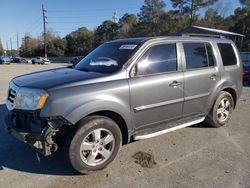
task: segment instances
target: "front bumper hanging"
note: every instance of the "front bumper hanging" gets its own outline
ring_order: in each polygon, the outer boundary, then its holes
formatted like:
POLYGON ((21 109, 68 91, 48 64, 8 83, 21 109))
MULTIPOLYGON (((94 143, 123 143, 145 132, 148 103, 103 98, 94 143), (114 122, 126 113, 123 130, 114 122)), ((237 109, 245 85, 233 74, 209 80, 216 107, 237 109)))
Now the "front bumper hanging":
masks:
POLYGON ((17 127, 21 127, 16 124, 12 114, 8 114, 5 118, 4 124, 9 134, 21 141, 25 143, 26 143, 39 152, 46 156, 50 155, 55 152, 58 148, 57 144, 53 141, 53 136, 55 136, 58 129, 55 129, 47 124, 47 125, 42 128, 41 131, 36 133, 26 129, 19 128, 17 127))

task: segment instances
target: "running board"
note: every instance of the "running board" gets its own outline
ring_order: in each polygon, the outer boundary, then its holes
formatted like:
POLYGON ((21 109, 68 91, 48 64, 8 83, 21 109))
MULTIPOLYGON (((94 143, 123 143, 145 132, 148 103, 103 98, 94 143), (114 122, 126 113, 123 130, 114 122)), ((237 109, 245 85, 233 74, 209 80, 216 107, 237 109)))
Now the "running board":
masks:
POLYGON ((149 134, 141 135, 136 135, 134 138, 134 140, 139 140, 151 138, 157 136, 173 131, 183 128, 194 125, 195 124, 197 124, 203 122, 205 119, 205 117, 201 117, 203 118, 197 119, 197 120, 186 123, 170 128, 155 132, 149 134))

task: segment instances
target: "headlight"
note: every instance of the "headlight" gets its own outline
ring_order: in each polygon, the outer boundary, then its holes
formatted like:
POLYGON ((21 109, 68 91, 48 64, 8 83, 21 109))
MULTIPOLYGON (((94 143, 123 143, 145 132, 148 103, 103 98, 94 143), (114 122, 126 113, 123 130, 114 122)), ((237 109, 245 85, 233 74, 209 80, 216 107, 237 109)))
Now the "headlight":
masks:
POLYGON ((37 89, 20 88, 17 93, 15 103, 15 109, 32 110, 34 110, 41 109, 44 105, 47 99, 48 95, 45 91, 37 89))

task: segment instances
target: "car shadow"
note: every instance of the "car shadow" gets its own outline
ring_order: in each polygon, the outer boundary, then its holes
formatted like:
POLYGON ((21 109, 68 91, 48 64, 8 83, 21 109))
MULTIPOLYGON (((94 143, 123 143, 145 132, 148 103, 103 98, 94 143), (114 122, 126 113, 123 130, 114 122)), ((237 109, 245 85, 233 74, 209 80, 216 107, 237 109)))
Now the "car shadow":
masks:
POLYGON ((8 134, 5 129, 4 124, 4 118, 7 112, 7 108, 4 104, 0 104, 0 170, 7 168, 14 170, 26 172, 31 173, 51 175, 78 175, 78 173, 72 169, 72 167, 66 161, 64 157, 64 152, 61 150, 59 150, 51 156, 45 157, 35 151, 27 145, 17 140, 8 134))
POLYGON ((200 123, 190 126, 190 128, 215 128, 213 127, 212 126, 208 124, 204 121, 205 122, 200 123))

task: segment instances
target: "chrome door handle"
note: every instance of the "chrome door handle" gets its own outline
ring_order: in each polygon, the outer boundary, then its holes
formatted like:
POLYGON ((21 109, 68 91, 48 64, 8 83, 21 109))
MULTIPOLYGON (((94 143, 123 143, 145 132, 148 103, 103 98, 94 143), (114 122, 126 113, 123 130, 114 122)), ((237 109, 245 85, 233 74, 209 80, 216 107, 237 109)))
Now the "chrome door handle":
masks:
POLYGON ((217 75, 215 74, 214 74, 210 76, 211 81, 212 80, 216 80, 217 79, 217 75))
POLYGON ((183 83, 177 81, 173 81, 173 82, 169 84, 169 86, 175 88, 183 83))

